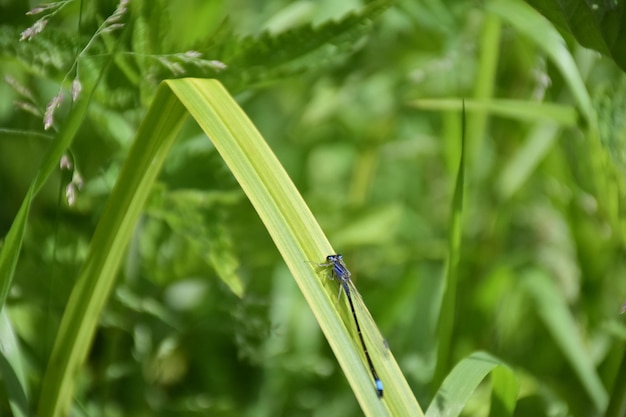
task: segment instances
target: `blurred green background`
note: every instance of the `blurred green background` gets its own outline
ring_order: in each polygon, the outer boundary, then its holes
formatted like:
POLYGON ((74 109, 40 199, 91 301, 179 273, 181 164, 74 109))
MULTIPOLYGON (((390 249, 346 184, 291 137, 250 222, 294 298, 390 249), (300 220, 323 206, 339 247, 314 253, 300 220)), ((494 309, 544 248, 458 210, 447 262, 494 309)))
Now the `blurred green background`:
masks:
MULTIPOLYGON (((580 74, 594 113, 587 113, 567 73, 550 55, 550 42, 539 43, 491 6, 513 4, 542 18, 523 2, 411 1, 383 2, 341 1, 131 1, 118 29, 97 32, 119 4, 111 1, 63 2, 35 17, 26 15, 36 2, 0 0, 0 72, 7 82, 0 83, 0 232, 5 236, 51 139, 69 111, 72 79, 95 81, 103 73, 81 128, 68 153, 73 170, 59 170, 34 202, 13 284, 4 308, 19 338, 29 384, 37 394, 59 322, 101 212, 160 79, 189 76, 215 77, 222 81, 251 118, 290 175, 335 248, 343 253, 363 298, 424 409, 434 396, 437 331, 454 187, 461 147, 460 98, 468 99, 465 195, 451 366, 476 350, 485 350, 507 362, 522 381, 516 416, 600 416, 619 374, 626 332, 620 310, 626 298, 623 213, 626 83, 623 71, 609 58, 580 46, 570 34, 562 32, 574 65, 567 70, 580 74), (501 116, 469 105, 479 99, 499 108, 498 98, 517 100, 511 116, 501 116), (42 129, 45 107, 61 88, 66 93, 51 130, 42 129), (44 30, 31 40, 19 42, 20 34, 45 13, 52 13, 44 30), (560 119, 539 105, 555 103, 567 116, 560 119), (75 185, 76 201, 70 206, 65 195, 69 183, 75 185), (592 366, 590 375, 579 367, 581 351, 592 366), (582 350, 568 350, 567 340, 574 340, 582 350), (201 52, 202 64, 185 51, 201 52), (540 109, 526 117, 519 115, 527 108, 540 109)), ((217 153, 191 120, 173 149, 141 219, 77 386, 72 415, 352 416, 362 413, 315 321, 259 218, 217 153)), ((486 416, 490 384, 483 384, 463 415, 486 416)), ((0 415, 10 415, 6 391, 0 389, 0 415)))

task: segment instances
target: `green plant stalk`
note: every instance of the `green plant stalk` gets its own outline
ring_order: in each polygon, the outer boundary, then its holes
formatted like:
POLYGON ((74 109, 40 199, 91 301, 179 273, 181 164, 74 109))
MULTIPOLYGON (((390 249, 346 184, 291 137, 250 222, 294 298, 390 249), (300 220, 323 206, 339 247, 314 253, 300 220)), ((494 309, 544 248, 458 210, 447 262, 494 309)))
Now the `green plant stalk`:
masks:
MULTIPOLYGON (((499 17, 489 13, 486 13, 481 39, 479 64, 473 97, 478 101, 484 101, 488 100, 493 96, 493 92, 495 88, 496 74, 498 62, 501 26, 499 17)), ((478 158, 480 157, 485 135, 486 125, 487 127, 488 111, 481 109, 477 109, 469 120, 468 127, 468 150, 470 165, 472 167, 479 163, 478 158)))

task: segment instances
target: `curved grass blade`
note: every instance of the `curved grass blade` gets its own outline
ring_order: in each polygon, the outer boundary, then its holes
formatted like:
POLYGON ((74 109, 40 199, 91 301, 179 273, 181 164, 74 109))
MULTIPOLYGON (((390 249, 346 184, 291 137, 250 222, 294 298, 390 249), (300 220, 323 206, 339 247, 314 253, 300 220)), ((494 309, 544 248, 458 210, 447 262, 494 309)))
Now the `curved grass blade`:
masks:
MULTIPOLYGON (((263 221, 313 312, 356 396, 365 415, 372 416, 400 415, 405 416, 421 416, 422 412, 418 404, 391 353, 380 347, 380 341, 370 340, 371 336, 366 335, 366 342, 373 347, 371 353, 381 379, 385 381, 385 396, 383 400, 378 398, 372 384, 369 371, 362 358, 359 345, 353 339, 350 330, 337 313, 335 289, 322 285, 322 278, 310 262, 323 262, 326 255, 335 253, 302 198, 275 156, 249 119, 218 81, 203 79, 180 79, 166 81, 213 143, 231 170, 263 221)), ((363 316, 364 328, 375 326, 367 316, 363 316)))
POLYGON ((458 417, 471 395, 485 377, 491 373, 493 386, 490 416, 506 417, 513 415, 519 390, 519 383, 513 371, 504 363, 495 357, 485 352, 475 352, 467 358, 461 361, 446 378, 433 399, 426 412, 425 417, 458 417))
MULTIPOLYGON (((220 83, 214 80, 182 79, 163 82, 140 130, 100 219, 77 283, 70 297, 42 386, 38 415, 59 417, 66 414, 72 398, 74 384, 87 353, 101 312, 112 288, 118 270, 138 217, 160 167, 188 111, 208 135, 251 201, 264 222, 319 322, 365 414, 369 416, 401 415, 406 416, 422 416, 421 410, 390 352, 384 355, 374 349, 372 355, 377 361, 381 377, 387 379, 386 396, 382 402, 376 395, 358 349, 336 311, 335 294, 321 284, 319 275, 306 260, 320 258, 333 251, 308 208, 276 158, 251 122, 220 83)), ((375 326, 367 316, 364 321, 366 326, 375 326)))

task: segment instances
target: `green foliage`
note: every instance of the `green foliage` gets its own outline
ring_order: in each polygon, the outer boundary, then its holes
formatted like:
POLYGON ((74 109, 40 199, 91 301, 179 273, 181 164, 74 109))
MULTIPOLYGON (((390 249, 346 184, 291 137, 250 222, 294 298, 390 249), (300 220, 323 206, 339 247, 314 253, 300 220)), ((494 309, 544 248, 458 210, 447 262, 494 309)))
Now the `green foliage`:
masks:
POLYGON ((613 0, 598 2, 590 2, 582 0, 573 1, 565 3, 555 0, 546 1, 542 0, 526 0, 530 4, 544 15, 562 32, 572 34, 581 45, 587 48, 594 49, 614 59, 617 64, 626 71, 626 23, 623 18, 626 8, 624 2, 613 0))
POLYGON ((373 19, 375 19, 391 5, 392 0, 377 0, 371 2, 358 12, 351 13, 337 20, 332 20, 316 26, 306 25, 297 27, 278 34, 266 32, 257 37, 246 37, 235 43, 229 42, 219 56, 224 56, 223 61, 228 63, 228 70, 220 77, 227 87, 237 92, 249 85, 264 84, 305 72, 314 74, 323 69, 328 70, 329 66, 340 57, 353 52, 358 41, 371 30, 373 19))
POLYGON ((226 214, 222 208, 222 205, 235 202, 241 194, 225 193, 208 193, 195 190, 179 190, 167 192, 163 189, 163 201, 155 202, 152 211, 148 208, 147 213, 153 218, 163 220, 172 230, 175 234, 186 237, 193 245, 192 250, 197 251, 216 272, 233 293, 239 296, 243 296, 243 283, 237 273, 239 262, 233 255, 234 242, 226 226, 226 214))
MULTIPOLYGON (((38 74, 46 73, 61 74, 69 68, 74 60, 80 43, 78 39, 70 33, 66 31, 61 31, 53 29, 42 32, 46 35, 34 37, 32 41, 26 42, 16 42, 20 35, 21 30, 11 26, 2 26, 0 29, 0 46, 2 55, 8 57, 20 60, 31 71, 38 74)), ((83 38, 83 42, 87 40, 83 38)))
POLYGON ((471 395, 487 375, 492 374, 493 396, 490 413, 491 416, 512 416, 514 411, 519 389, 519 380, 507 365, 500 360, 485 352, 477 352, 464 359, 455 367, 446 378, 437 394, 431 403, 425 415, 427 417, 455 417, 459 415, 471 395))
POLYGON ((226 416, 325 415, 420 415, 511 416, 621 416, 626 398, 625 325, 620 311, 626 299, 624 157, 625 95, 622 10, 624 2, 573 2, 504 0, 482 2, 430 1, 201 1, 133 0, 128 3, 66 1, 54 3, 36 15, 27 15, 26 2, 8 1, 0 6, 0 103, 0 307, 0 415, 211 415, 226 416), (342 252, 361 295, 356 297, 365 340, 386 389, 382 401, 376 396, 345 299, 337 300, 337 284, 313 267, 335 250, 342 252), (463 98, 468 126, 460 121, 463 98))
POLYGON ((626 138, 626 120, 623 118, 626 113, 626 76, 622 76, 618 81, 613 81, 600 88, 594 98, 595 106, 598 110, 598 119, 599 135, 604 145, 610 153, 622 174, 626 174, 626 152, 625 154, 626 144, 624 138, 626 138))

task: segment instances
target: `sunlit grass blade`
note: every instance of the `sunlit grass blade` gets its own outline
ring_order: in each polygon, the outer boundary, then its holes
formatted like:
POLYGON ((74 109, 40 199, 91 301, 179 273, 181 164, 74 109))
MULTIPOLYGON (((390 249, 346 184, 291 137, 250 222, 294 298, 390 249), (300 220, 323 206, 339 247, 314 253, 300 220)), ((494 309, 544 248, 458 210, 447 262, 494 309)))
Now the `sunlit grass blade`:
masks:
MULTIPOLYGON (((211 140, 236 178, 267 228, 308 303, 339 362, 365 414, 369 416, 381 416, 392 415, 415 416, 422 415, 420 408, 390 352, 374 348, 371 354, 385 386, 385 397, 381 401, 377 396, 367 367, 364 362, 359 346, 352 337, 350 329, 337 313, 336 292, 331 286, 322 286, 323 278, 310 262, 323 262, 326 255, 334 252, 309 209, 290 179, 273 153, 249 119, 219 82, 213 80, 193 79, 166 81, 211 140)), ((375 326, 367 316, 364 321, 369 326, 375 326)), ((366 343, 374 344, 366 337, 366 343)))
POLYGON ((500 360, 485 352, 475 352, 467 358, 461 361, 446 378, 433 399, 426 412, 425 417, 456 417, 461 413, 471 395, 481 382, 491 373, 493 389, 492 393, 491 416, 498 416, 505 417, 513 415, 519 390, 519 383, 513 371, 500 360))
POLYGON ((536 304, 538 314, 578 377, 599 412, 604 412, 608 403, 608 395, 596 371, 590 355, 584 345, 573 317, 562 294, 557 288, 549 275, 539 270, 531 270, 524 275, 524 286, 536 304))

